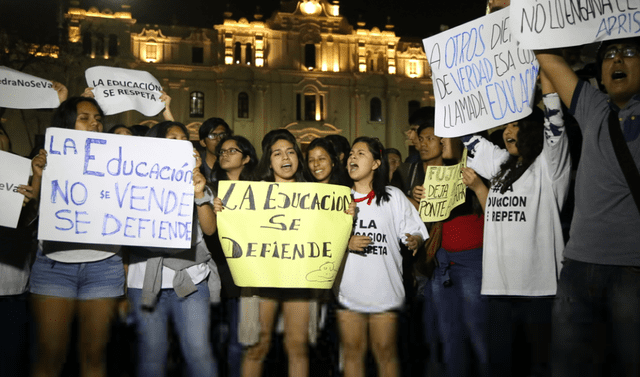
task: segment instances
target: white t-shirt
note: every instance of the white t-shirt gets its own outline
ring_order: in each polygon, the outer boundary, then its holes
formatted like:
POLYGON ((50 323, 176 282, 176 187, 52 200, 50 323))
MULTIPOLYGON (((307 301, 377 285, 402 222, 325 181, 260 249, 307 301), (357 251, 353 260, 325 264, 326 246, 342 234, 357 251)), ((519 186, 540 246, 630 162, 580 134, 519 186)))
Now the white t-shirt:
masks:
MULTIPOLYGON (((569 189, 571 167, 567 137, 564 132, 559 98, 555 95, 548 95, 544 98, 547 109, 551 109, 552 119, 545 118, 545 140, 541 154, 505 194, 500 194, 500 187, 490 187, 485 213, 482 286, 481 293, 487 295, 541 296, 555 295, 560 272, 564 242, 559 215, 569 189)), ((510 155, 480 136, 475 136, 465 143, 475 157, 468 160, 468 166, 487 179, 494 177, 500 170, 500 166, 510 155)))
MULTIPOLYGON (((117 253, 105 251, 86 249, 77 249, 75 250, 68 250, 52 252, 46 254, 47 257, 55 261, 65 263, 86 263, 100 261, 108 258, 117 253)), ((42 241, 38 244, 41 251, 42 249, 42 241)))
MULTIPOLYGON (((400 307, 404 303, 405 294, 402 276, 402 259, 399 243, 406 241, 405 233, 421 236, 424 241, 428 238, 427 230, 416 209, 399 189, 387 185, 387 191, 390 195, 390 201, 377 206, 375 197, 369 206, 366 200, 357 204, 358 210, 354 231, 354 235, 366 235, 372 238, 372 244, 365 249, 365 256, 352 252, 348 252, 347 258, 339 290, 339 302, 348 309, 359 312, 370 313, 379 313, 400 307)), ((367 195, 351 191, 356 199, 367 195)))

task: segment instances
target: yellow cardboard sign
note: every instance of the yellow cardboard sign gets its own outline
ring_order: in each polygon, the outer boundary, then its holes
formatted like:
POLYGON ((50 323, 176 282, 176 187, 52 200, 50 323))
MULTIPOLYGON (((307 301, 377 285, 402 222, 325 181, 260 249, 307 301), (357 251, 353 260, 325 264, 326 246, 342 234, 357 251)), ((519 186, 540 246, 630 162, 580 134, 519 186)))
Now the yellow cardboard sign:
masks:
POLYGON ((352 200, 350 189, 343 186, 314 183, 281 183, 234 181, 220 181, 218 195, 225 207, 217 216, 219 238, 236 285, 244 287, 307 288, 331 289, 351 234, 353 218, 345 212, 352 200))
POLYGON ((465 148, 460 163, 452 166, 429 166, 425 173, 425 180, 423 185, 425 189, 425 197, 420 200, 419 212, 423 222, 431 222, 440 221, 448 218, 452 209, 466 201, 466 187, 462 180, 461 166, 466 166, 467 154, 467 149, 465 148))

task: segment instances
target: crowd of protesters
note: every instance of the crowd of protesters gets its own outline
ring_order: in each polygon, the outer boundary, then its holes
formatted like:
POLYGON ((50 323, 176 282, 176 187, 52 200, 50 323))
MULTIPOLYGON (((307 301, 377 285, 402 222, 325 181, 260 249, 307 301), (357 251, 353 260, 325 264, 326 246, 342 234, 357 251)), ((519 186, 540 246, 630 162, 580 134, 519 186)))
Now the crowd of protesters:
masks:
MULTIPOLYGON (((409 153, 403 164, 401 151, 386 147, 373 135, 360 135, 352 141, 337 135, 316 139, 303 148, 289 131, 273 126, 261 141, 261 156, 251 142, 218 117, 203 121, 194 144, 194 223, 191 248, 180 250, 37 240, 38 199, 48 153, 43 149, 33 151, 31 181, 17 190, 25 196, 18 228, 0 227, 0 322, 3 346, 0 355, 0 376, 124 375, 255 376, 267 375, 322 376, 639 376, 640 367, 640 196, 629 183, 640 162, 640 39, 603 41, 596 56, 603 91, 579 79, 558 50, 539 51, 541 103, 525 118, 488 132, 445 139, 435 133, 434 108, 422 107, 411 116, 408 133, 409 153), (226 209, 218 196, 218 182, 225 180, 322 183, 350 187, 353 201, 346 212, 354 218, 352 234, 333 290, 236 287, 217 235, 217 215, 226 209), (458 165, 466 148, 469 158, 459 172, 466 187, 466 200, 443 221, 424 223, 418 214, 426 171, 432 166, 458 165), (570 153, 569 115, 582 132, 582 150, 573 181, 570 153), (562 215, 568 197, 573 198, 570 227, 562 215), (374 240, 362 226, 374 227, 384 241, 374 240), (502 144, 490 141, 500 132, 502 144), (77 368, 69 368, 70 360, 77 360, 77 368), (625 147, 628 158, 617 157, 625 147), (274 357, 282 367, 272 367, 274 357)), ((105 131, 102 110, 89 91, 69 99, 64 85, 54 83, 61 102, 49 126, 91 132, 110 132, 129 136, 189 140, 189 132, 170 112, 170 98, 165 93, 164 121, 151 127, 116 125, 105 131)), ((11 152, 10 138, 0 124, 0 150, 11 152)))

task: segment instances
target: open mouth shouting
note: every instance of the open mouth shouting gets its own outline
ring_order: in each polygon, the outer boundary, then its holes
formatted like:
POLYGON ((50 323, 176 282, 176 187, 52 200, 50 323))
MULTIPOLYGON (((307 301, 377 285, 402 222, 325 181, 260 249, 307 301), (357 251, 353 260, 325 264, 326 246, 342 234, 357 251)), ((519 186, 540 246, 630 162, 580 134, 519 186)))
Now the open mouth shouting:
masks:
POLYGON ((624 72, 619 70, 615 70, 611 75, 612 80, 618 80, 623 79, 627 77, 627 74, 624 72))

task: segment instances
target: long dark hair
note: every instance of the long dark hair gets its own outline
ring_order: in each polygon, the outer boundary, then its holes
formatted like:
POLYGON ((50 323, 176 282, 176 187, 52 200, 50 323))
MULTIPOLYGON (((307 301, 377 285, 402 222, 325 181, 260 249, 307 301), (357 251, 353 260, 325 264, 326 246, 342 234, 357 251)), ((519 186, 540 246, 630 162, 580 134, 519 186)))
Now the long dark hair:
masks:
POLYGON ((169 129, 175 126, 181 128, 185 135, 189 138, 189 132, 185 125, 181 123, 172 121, 165 121, 158 123, 151 128, 149 130, 145 136, 148 137, 162 138, 166 138, 167 133, 169 129))
POLYGON ((503 194, 510 188, 513 183, 519 179, 522 175, 531 165, 542 151, 544 140, 544 116, 541 109, 534 107, 533 113, 519 121, 517 125, 518 129, 516 146, 518 150, 519 156, 510 155, 508 159, 501 165, 500 171, 491 181, 493 186, 500 185, 500 193, 503 194))
MULTIPOLYGON (((316 138, 307 146, 307 160, 308 158, 308 153, 315 148, 320 148, 325 150, 330 157, 333 165, 330 175, 328 183, 342 185, 350 187, 352 183, 346 172, 343 164, 335 150, 333 143, 326 138, 316 138)), ((305 179, 309 182, 317 182, 316 178, 313 176, 307 162, 304 167, 305 179)))
MULTIPOLYGON (((258 159, 256 151, 254 147, 249 140, 242 136, 238 135, 232 135, 234 136, 229 136, 220 141, 216 147, 216 155, 219 155, 222 145, 229 140, 234 140, 242 153, 243 159, 248 156, 250 159, 244 166, 240 174, 239 179, 243 181, 248 181, 252 179, 254 170, 258 163, 258 159)), ((213 168, 217 181, 224 180, 228 180, 227 172, 220 167, 219 163, 220 159, 218 158, 213 168)))
POLYGON ((298 159, 298 166, 294 178, 296 182, 305 182, 303 173, 304 165, 304 158, 295 138, 287 129, 277 129, 271 131, 265 135, 262 141, 262 156, 255 170, 254 178, 258 181, 263 181, 274 182, 275 178, 273 170, 270 166, 271 165, 270 160, 272 152, 272 146, 279 140, 284 140, 288 141, 292 144, 298 159))
POLYGON ((369 150, 372 154, 374 160, 380 160, 380 165, 374 172, 372 183, 372 188, 375 194, 376 202, 378 206, 382 203, 390 201, 390 196, 386 189, 388 182, 389 168, 388 161, 383 144, 378 139, 365 136, 361 136, 354 140, 353 145, 354 145, 360 142, 367 144, 369 150))
POLYGON ((101 117, 104 117, 104 113, 95 99, 88 97, 70 97, 59 105, 59 106, 54 113, 51 122, 51 127, 71 129, 75 129, 75 125, 77 118, 77 107, 80 102, 88 102, 94 105, 98 111, 101 117))
MULTIPOLYGON (((400 172, 398 167, 393 173, 389 185, 399 188, 402 192, 406 191, 404 187, 404 180, 400 172)), ((398 149, 394 148, 385 148, 385 154, 388 162, 388 156, 393 153, 399 157, 401 164, 402 162, 402 157, 401 153, 398 149)))
POLYGON ((329 135, 324 138, 331 142, 339 159, 344 167, 346 167, 348 157, 351 147, 347 138, 341 135, 333 134, 334 135, 329 135), (340 160, 340 154, 344 154, 342 160, 340 160))

